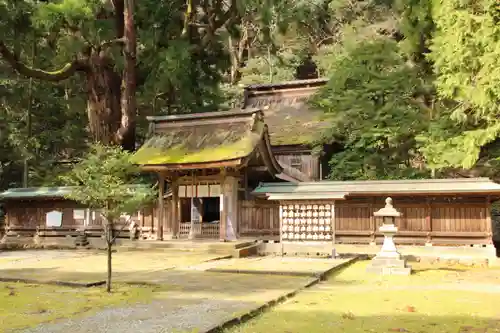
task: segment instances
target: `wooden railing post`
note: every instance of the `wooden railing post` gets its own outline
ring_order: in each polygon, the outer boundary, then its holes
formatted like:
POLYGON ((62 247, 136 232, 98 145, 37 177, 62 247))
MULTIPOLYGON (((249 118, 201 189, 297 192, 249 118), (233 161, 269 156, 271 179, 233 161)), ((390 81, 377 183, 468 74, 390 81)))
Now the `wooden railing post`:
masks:
POLYGON ((377 227, 376 220, 373 214, 375 210, 374 211, 374 206, 375 198, 370 198, 369 208, 370 214, 370 228, 372 232, 371 233, 370 245, 376 245, 376 237, 377 227))
POLYGON ((428 226, 427 229, 427 237, 425 245, 428 246, 432 246, 432 206, 431 201, 429 197, 427 197, 426 200, 426 208, 427 214, 426 218, 428 226))
POLYGON ((493 236, 492 231, 493 229, 491 216, 490 201, 490 196, 487 196, 486 199, 486 205, 485 209, 486 219, 486 230, 489 238, 487 243, 490 245, 493 244, 493 236))

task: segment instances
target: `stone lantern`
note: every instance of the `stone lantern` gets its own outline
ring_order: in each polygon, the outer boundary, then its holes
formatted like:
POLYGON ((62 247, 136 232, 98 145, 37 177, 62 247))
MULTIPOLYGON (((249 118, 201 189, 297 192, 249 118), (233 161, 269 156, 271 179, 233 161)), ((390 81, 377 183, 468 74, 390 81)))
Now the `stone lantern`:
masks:
POLYGON ((381 217, 383 221, 383 225, 378 229, 384 236, 384 241, 381 250, 371 262, 366 271, 380 274, 389 275, 395 274, 402 275, 407 275, 411 274, 411 267, 406 265, 406 261, 397 250, 393 238, 396 233, 397 233, 398 229, 395 225, 395 219, 403 215, 393 207, 392 199, 389 197, 385 200, 386 204, 385 207, 373 213, 375 217, 381 217))

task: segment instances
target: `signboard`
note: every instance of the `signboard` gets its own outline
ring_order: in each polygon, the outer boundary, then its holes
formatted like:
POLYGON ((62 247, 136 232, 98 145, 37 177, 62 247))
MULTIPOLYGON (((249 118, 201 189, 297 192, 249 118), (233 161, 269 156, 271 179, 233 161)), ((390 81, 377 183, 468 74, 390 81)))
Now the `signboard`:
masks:
POLYGON ((49 227, 61 227, 62 223, 62 212, 58 211, 51 211, 46 214, 46 226, 49 227))
POLYGON ((81 209, 74 209, 73 212, 73 219, 76 220, 81 220, 85 219, 85 210, 81 209))

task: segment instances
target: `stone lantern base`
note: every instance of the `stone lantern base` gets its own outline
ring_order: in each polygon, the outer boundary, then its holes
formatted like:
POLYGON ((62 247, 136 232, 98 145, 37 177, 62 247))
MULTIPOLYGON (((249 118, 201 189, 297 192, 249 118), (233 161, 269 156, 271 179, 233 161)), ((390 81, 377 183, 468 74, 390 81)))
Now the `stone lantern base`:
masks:
POLYGON ((384 275, 411 275, 411 267, 406 264, 406 261, 397 250, 392 237, 397 233, 397 228, 392 224, 385 224, 378 229, 384 236, 384 242, 381 250, 371 262, 366 271, 370 273, 374 273, 384 275))
POLYGON ((382 275, 411 275, 411 267, 406 264, 406 259, 396 259, 379 257, 377 256, 371 261, 370 265, 366 268, 366 272, 371 273, 382 275))

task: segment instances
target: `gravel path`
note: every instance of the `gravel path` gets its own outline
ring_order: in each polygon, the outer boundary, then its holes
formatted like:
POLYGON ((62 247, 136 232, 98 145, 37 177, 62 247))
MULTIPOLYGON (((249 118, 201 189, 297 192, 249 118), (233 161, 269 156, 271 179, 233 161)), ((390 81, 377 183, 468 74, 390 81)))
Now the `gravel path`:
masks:
POLYGON ((167 301, 158 301, 148 304, 143 304, 131 307, 105 309, 93 315, 76 319, 69 319, 56 323, 41 325, 21 332, 27 333, 106 333, 114 332, 119 333, 173 333, 198 331, 202 332, 209 329, 223 321, 230 319, 234 313, 256 305, 238 301, 228 301, 205 299, 189 305, 172 308, 167 301))

